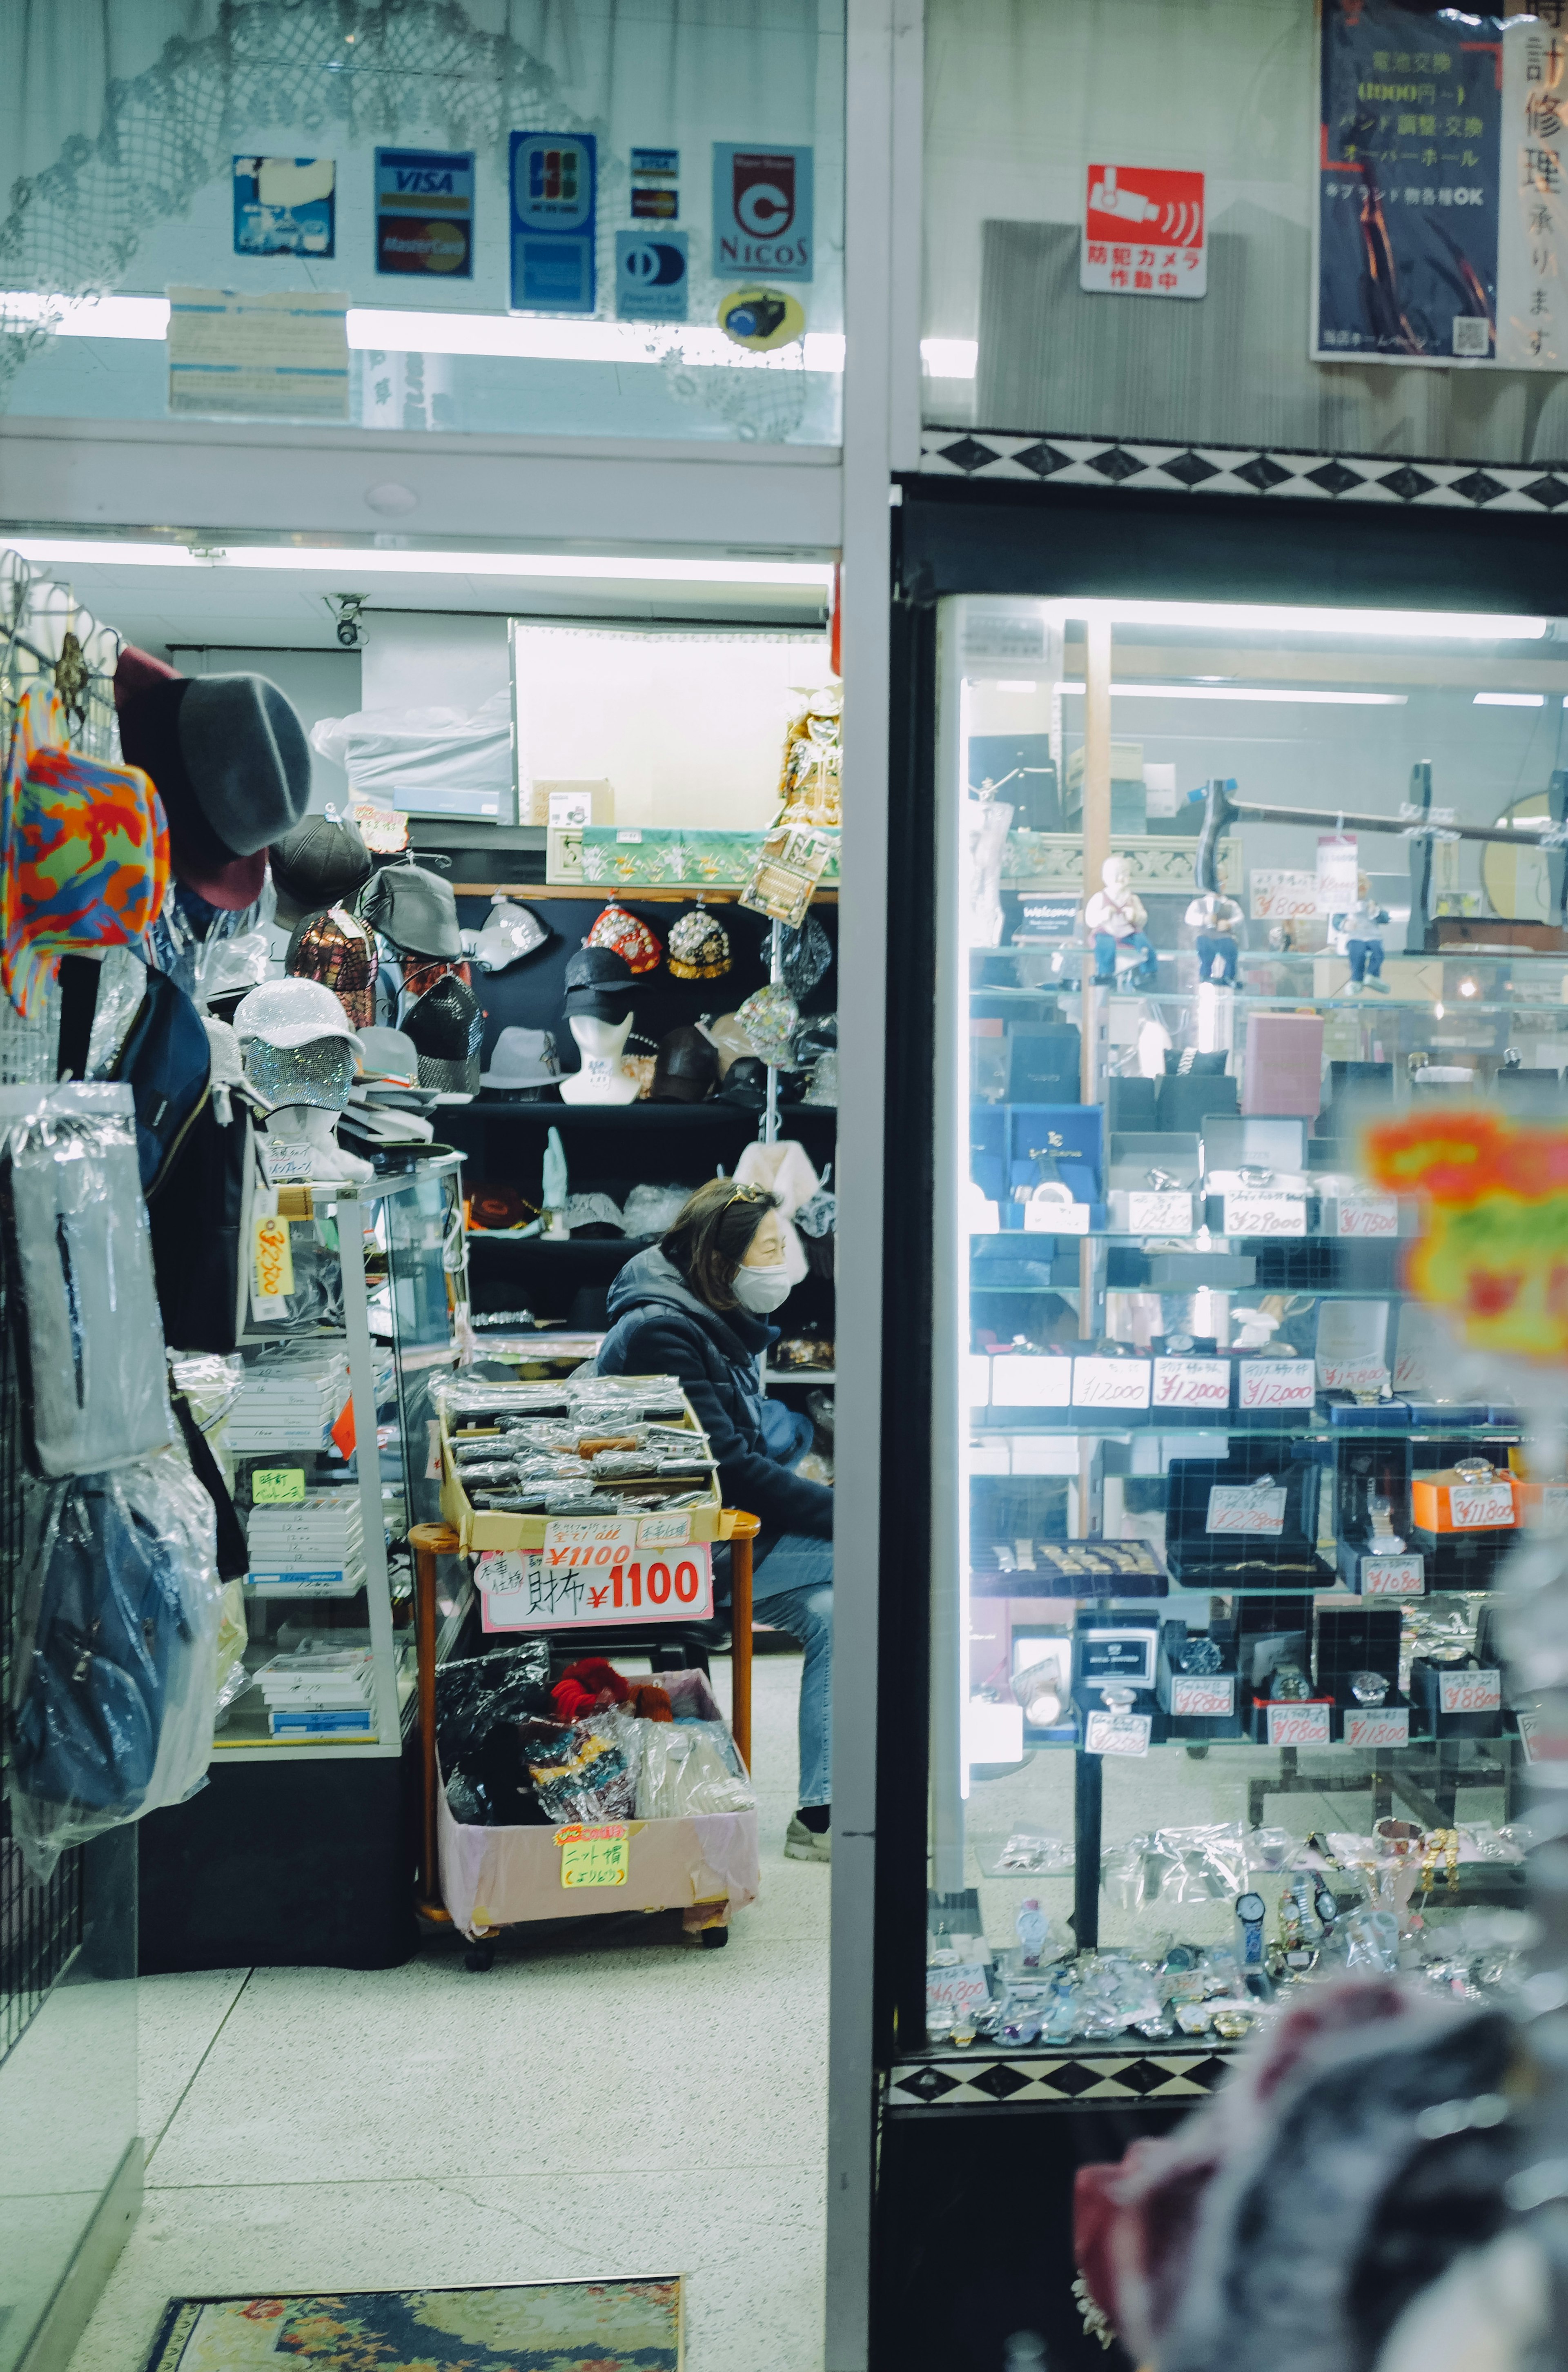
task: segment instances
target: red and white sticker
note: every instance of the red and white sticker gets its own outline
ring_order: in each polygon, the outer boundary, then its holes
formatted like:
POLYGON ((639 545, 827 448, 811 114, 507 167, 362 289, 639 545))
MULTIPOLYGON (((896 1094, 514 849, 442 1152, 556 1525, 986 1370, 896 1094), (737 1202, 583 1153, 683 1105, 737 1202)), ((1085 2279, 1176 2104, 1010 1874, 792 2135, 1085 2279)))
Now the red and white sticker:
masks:
POLYGON ((476 1576, 482 1592, 482 1627, 486 1632, 596 1627, 633 1618, 642 1621, 709 1619, 713 1611, 712 1550, 704 1543, 668 1547, 623 1547, 610 1567, 552 1561, 550 1552, 489 1552, 476 1559, 476 1576))
POLYGON ((1366 1357, 1343 1358, 1319 1357, 1316 1363, 1318 1386, 1324 1389, 1380 1392, 1389 1382, 1389 1370, 1381 1360, 1366 1357))
POLYGON ((1287 1494, 1284 1487, 1272 1484, 1261 1487, 1214 1485, 1210 1489, 1205 1526, 1208 1533, 1242 1534, 1279 1537, 1283 1532, 1287 1494))
POLYGON ((1409 1712, 1407 1708, 1348 1709, 1344 1718, 1344 1744, 1359 1751, 1405 1748, 1409 1742, 1409 1712))
POLYGON ((1197 1407, 1226 1411, 1230 1401, 1232 1363, 1225 1359, 1163 1356, 1155 1360, 1153 1398, 1155 1407, 1197 1407))
POLYGON ((1453 1529, 1505 1528, 1516 1524, 1516 1518, 1513 1488, 1509 1482, 1493 1482, 1478 1485, 1453 1484, 1448 1487, 1450 1523, 1453 1529))
POLYGON ((1502 1707, 1501 1675, 1497 1670, 1439 1671, 1438 1678, 1438 1710, 1443 1715, 1499 1713, 1502 1707))
POLYGON ((1267 1743, 1272 1747, 1307 1747, 1329 1744, 1330 1732, 1330 1706, 1326 1703, 1271 1703, 1267 1709, 1267 1743))
POLYGON ((1129 165, 1091 164, 1087 170, 1079 286, 1088 291, 1147 296, 1201 297, 1206 291, 1205 191, 1202 172, 1129 165))
POLYGON ((1222 1231, 1226 1237, 1277 1237, 1304 1236, 1307 1231, 1307 1205, 1304 1197, 1261 1192, 1226 1192, 1223 1198, 1224 1215, 1222 1231))
POLYGON ((1237 1361, 1239 1408, 1244 1411, 1260 1410, 1312 1409, 1316 1395, 1315 1363, 1308 1359, 1276 1359, 1255 1357, 1237 1361))
POLYGON ((1368 1196, 1344 1199, 1336 1205, 1335 1232, 1340 1238, 1391 1238, 1399 1235, 1399 1203, 1393 1196, 1368 1196))
POLYGON ((1079 1356, 1073 1361, 1073 1405, 1129 1410, 1147 1409, 1150 1404, 1152 1364, 1148 1359, 1079 1356))
POLYGON ((1084 1750, 1090 1754, 1142 1757, 1149 1752, 1152 1715, 1106 1709, 1090 1710, 1086 1715, 1084 1750))
POLYGON ((1172 1674, 1170 1683, 1170 1712, 1173 1716, 1217 1718, 1230 1716, 1234 1711, 1235 1675, 1172 1674))
POLYGON ((1360 1565, 1359 1584, 1361 1595, 1371 1597, 1405 1597, 1424 1594, 1424 1559, 1419 1554, 1363 1555, 1360 1565))

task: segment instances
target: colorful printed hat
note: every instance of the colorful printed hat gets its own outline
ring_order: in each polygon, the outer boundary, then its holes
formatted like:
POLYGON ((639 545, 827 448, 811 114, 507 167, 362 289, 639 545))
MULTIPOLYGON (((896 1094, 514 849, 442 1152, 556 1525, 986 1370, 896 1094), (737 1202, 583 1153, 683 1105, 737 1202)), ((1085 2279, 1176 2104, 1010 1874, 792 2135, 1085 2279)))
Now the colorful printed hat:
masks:
POLYGON ((668 945, 668 967, 672 976, 682 979, 709 979, 721 977, 731 970, 732 957, 728 934, 715 915, 700 907, 680 916, 670 930, 668 945))
POLYGON ((665 953, 659 940, 647 924, 613 902, 602 910, 589 930, 585 945, 610 948, 624 958, 634 977, 656 970, 665 953))
POLYGON ((793 1061, 791 1042, 799 1019, 798 1007, 783 983, 769 983, 748 997, 738 1010, 738 1017, 757 1055, 771 1067, 788 1066, 793 1061))
POLYGON ((3 786, 4 816, 0 825, 0 983, 19 1014, 29 1015, 64 952, 134 944, 150 928, 161 909, 169 878, 169 843, 165 813, 154 785, 139 768, 96 763, 71 750, 64 740, 63 703, 52 690, 38 685, 22 698, 3 786))
POLYGON ((285 959, 285 970, 289 976, 319 982, 336 995, 353 1029, 358 1030, 373 1025, 375 1017, 375 985, 380 960, 374 935, 340 906, 308 916, 293 932, 285 959))

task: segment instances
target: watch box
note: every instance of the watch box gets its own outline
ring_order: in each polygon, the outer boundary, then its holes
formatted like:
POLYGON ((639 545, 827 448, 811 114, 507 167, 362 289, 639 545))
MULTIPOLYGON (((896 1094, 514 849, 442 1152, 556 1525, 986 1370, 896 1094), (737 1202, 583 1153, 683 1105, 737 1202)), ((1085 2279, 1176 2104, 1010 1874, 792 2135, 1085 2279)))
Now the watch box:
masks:
POLYGON ((1399 1608, 1365 1604, 1351 1608, 1323 1608, 1318 1611, 1316 1665, 1316 1689, 1333 1699, 1332 1736, 1363 1751, 1400 1747, 1409 1743, 1410 1706, 1399 1688, 1402 1617, 1399 1608), (1362 1672, 1375 1672, 1388 1681, 1388 1690, 1380 1707, 1359 1705, 1350 1686, 1353 1676, 1362 1672))
POLYGON ((1155 1131, 1157 1126, 1156 1081, 1139 1076, 1117 1076, 1106 1080, 1106 1100, 1107 1126, 1113 1133, 1155 1131))
POLYGON ((1504 1726, 1502 1676, 1498 1668, 1481 1666, 1473 1656, 1461 1663, 1440 1663, 1422 1655, 1412 1658, 1410 1678, 1412 1727, 1418 1735, 1440 1738, 1493 1738, 1502 1735, 1504 1726))
POLYGON ((1333 1586, 1333 1570, 1317 1552, 1319 1471, 1316 1464, 1292 1455, 1295 1446, 1288 1437, 1232 1436, 1226 1459, 1171 1459, 1167 1478, 1166 1558, 1172 1580, 1181 1587, 1238 1592, 1323 1589, 1333 1586))
POLYGON ((1072 1687, 1074 1699, 1084 1715, 1105 1705, 1102 1683, 1133 1691, 1132 1711, 1153 1715, 1158 1708, 1156 1690, 1161 1620, 1157 1613, 1114 1611, 1102 1613, 1080 1612, 1074 1631, 1072 1687))
POLYGON ((1243 1113, 1289 1114, 1315 1120, 1321 1107, 1324 1025, 1320 1015, 1256 1011, 1248 1016, 1245 1063, 1240 1107, 1243 1113))
POLYGON ((1196 1133, 1120 1133, 1111 1137, 1108 1192, 1111 1227, 1119 1233, 1190 1236, 1195 1224, 1194 1195, 1201 1171, 1202 1148, 1196 1133), (1169 1182, 1156 1187, 1151 1177, 1162 1177, 1169 1182))
POLYGON ((1077 1102, 1081 1080, 1081 1038, 1076 1027, 1066 1025, 1054 1028, 1010 1028, 1006 1034, 1006 1100, 1013 1105, 1070 1104, 1077 1102))
POLYGON ((1516 1529, 1518 1521, 1514 1479, 1506 1468, 1493 1469, 1486 1478, 1466 1477, 1451 1467, 1411 1474, 1411 1488, 1412 1520, 1417 1528, 1434 1533, 1484 1532, 1516 1529))
POLYGON ((1237 1082, 1226 1074, 1168 1075, 1156 1083, 1159 1130, 1202 1134, 1206 1117, 1235 1115, 1237 1110, 1237 1082))
POLYGON ((1412 1545, 1409 1488, 1403 1443, 1337 1445, 1334 1492, 1334 1522, 1341 1579, 1360 1597, 1393 1600, 1424 1594, 1426 1560, 1412 1545), (1387 1501, 1384 1533, 1379 1535, 1373 1513, 1374 1500, 1387 1501))
POLYGON ((1183 1620, 1165 1622, 1160 1629, 1156 1686, 1158 1703, 1167 1716, 1167 1738, 1191 1741, 1243 1736, 1243 1728, 1233 1625, 1212 1625, 1207 1633, 1191 1631, 1183 1620), (1191 1643, 1201 1638, 1219 1652, 1219 1669, 1210 1672, 1183 1671, 1182 1657, 1191 1643))

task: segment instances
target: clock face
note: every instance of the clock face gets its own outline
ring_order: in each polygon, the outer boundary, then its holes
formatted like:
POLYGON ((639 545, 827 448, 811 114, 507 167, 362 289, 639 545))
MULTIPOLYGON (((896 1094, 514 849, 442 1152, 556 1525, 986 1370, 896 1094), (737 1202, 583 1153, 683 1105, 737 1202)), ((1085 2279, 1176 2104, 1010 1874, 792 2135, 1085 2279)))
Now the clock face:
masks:
POLYGON ((1247 1892, 1237 1898, 1236 1911, 1237 1918, 1247 1924, 1261 1921, 1265 1914, 1265 1905, 1262 1897, 1255 1892, 1247 1892))

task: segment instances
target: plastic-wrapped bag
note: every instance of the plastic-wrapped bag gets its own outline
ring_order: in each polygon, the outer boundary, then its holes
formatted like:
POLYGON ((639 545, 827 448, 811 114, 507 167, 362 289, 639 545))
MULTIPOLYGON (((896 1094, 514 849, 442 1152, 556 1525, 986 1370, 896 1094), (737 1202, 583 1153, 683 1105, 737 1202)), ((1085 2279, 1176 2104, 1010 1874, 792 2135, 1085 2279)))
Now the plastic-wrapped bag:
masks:
POLYGON ((214 1728, 221 1599, 212 1504, 177 1452, 168 1451, 107 1473, 68 1480, 52 1489, 24 1590, 9 1787, 14 1831, 34 1873, 46 1878, 64 1850, 163 1806, 180 1803, 204 1783, 214 1728))
POLYGON ((756 1796, 723 1722, 660 1723, 639 1721, 642 1754, 636 1800, 638 1819, 669 1819, 754 1809, 756 1796))
POLYGON ((168 1444, 173 1432, 130 1089, 125 1085, 63 1085, 39 1099, 35 1090, 12 1089, 8 1095, 34 1106, 11 1122, 1 1175, 7 1253, 23 1338, 24 1396, 34 1464, 46 1478, 99 1473, 168 1444))
POLYGON ((531 1818, 524 1758, 518 1748, 517 1724, 530 1717, 550 1716, 553 1711, 549 1688, 549 1646, 543 1638, 528 1638, 484 1655, 450 1660, 437 1668, 436 1678, 436 1739, 441 1773, 455 1816, 477 1825, 508 1824, 531 1818))
POLYGON ((1229 1823, 1156 1831, 1144 1863, 1144 1899, 1179 1903, 1227 1901, 1248 1889, 1248 1858, 1240 1825, 1229 1823))
POLYGON ((643 1732, 651 1727, 628 1715, 613 1710, 597 1714, 571 1725, 548 1762, 529 1762, 528 1767, 541 1811, 552 1821, 629 1820, 636 1816, 639 1768, 643 1732))
POLYGON ((402 808, 498 820, 512 810, 513 781, 511 692, 502 688, 472 712, 436 705, 362 710, 341 718, 323 718, 309 729, 312 748, 346 771, 354 798, 380 808, 402 808))

